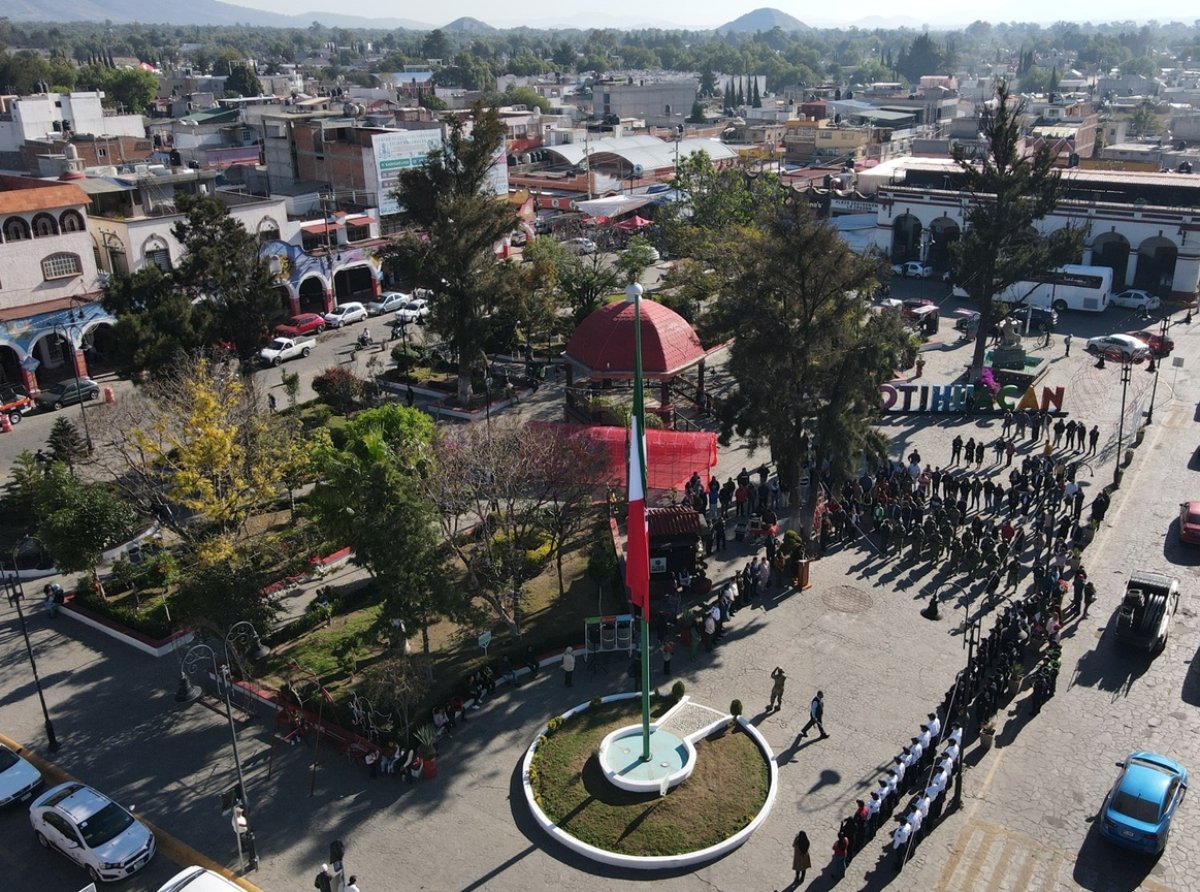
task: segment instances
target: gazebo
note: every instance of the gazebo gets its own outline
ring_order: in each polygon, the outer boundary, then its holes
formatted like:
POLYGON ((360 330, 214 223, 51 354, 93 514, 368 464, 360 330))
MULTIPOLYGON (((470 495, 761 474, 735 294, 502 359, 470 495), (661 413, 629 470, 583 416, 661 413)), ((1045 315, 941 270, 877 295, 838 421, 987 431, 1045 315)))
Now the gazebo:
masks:
MULTIPOLYGON (((574 331, 565 350, 569 405, 573 385, 584 379, 588 380, 593 391, 611 389, 614 381, 632 379, 634 372, 634 304, 631 291, 627 289, 627 298, 599 308, 584 319, 574 331)), ((692 326, 678 313, 655 301, 643 298, 640 302, 643 380, 660 382, 660 408, 667 411, 671 404, 671 383, 693 367, 697 369, 697 397, 701 399, 704 391, 704 369, 706 352, 692 326)))

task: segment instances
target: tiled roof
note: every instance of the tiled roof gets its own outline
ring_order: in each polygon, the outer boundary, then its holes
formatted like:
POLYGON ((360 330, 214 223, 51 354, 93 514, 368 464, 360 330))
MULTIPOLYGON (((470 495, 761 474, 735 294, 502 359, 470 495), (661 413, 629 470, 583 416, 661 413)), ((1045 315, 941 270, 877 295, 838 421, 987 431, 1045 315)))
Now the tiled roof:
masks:
MULTIPOLYGON (((572 335, 565 352, 569 359, 589 369, 598 377, 631 377, 634 366, 634 304, 625 299, 597 309, 583 320, 572 335)), ((705 350, 690 324, 677 313, 663 305, 647 299, 641 299, 641 337, 643 372, 646 377, 668 377, 689 368, 704 357, 705 350)))

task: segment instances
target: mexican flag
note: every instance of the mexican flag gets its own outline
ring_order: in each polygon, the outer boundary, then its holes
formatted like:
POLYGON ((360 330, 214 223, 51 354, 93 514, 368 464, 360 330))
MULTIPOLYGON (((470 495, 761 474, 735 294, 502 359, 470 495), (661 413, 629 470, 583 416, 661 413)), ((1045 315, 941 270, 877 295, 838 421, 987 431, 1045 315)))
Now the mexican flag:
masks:
POLYGON ((642 403, 640 378, 635 385, 634 409, 630 425, 629 440, 628 489, 628 542, 626 558, 626 582, 632 603, 642 609, 643 618, 649 618, 649 564, 648 531, 645 507, 645 435, 643 425, 644 412, 642 403))

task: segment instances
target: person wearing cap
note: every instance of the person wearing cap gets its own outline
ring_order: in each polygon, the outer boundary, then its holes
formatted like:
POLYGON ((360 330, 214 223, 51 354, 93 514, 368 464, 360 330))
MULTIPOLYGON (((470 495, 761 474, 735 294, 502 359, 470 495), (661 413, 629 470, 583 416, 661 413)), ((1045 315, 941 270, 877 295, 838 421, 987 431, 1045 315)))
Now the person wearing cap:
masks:
POLYGON ((914 828, 914 834, 918 839, 921 838, 922 834, 927 835, 929 828, 928 815, 931 805, 931 801, 926 792, 922 791, 912 806, 913 814, 918 816, 917 824, 914 828))
POLYGON ((928 722, 926 726, 930 734, 932 742, 936 743, 940 734, 942 726, 936 712, 931 712, 928 716, 928 722))
POLYGON ((872 791, 866 804, 867 814, 867 824, 869 832, 874 833, 878 825, 882 803, 882 799, 879 791, 872 791))
POLYGON ((905 760, 907 756, 907 747, 900 756, 895 757, 895 765, 894 769, 889 769, 895 774, 895 790, 898 796, 904 791, 904 778, 909 764, 905 760))
POLYGON ((961 725, 955 723, 951 728, 948 738, 951 742, 961 747, 963 732, 961 725))
POLYGON ((912 826, 907 819, 902 818, 898 826, 892 833, 891 847, 894 854, 894 870, 899 872, 903 866, 907 853, 908 845, 912 832, 912 826))

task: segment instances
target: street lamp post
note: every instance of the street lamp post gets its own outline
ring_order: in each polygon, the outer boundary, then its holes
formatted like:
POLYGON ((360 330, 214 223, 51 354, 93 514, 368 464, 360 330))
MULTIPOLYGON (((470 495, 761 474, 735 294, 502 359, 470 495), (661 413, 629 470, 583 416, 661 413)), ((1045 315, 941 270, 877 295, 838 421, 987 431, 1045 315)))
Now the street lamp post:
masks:
MULTIPOLYGON (((1163 357, 1156 361, 1152 354, 1147 370, 1153 371, 1155 375, 1150 402, 1146 417, 1146 425, 1153 424, 1153 413, 1158 381, 1163 357)), ((1171 324, 1170 316, 1166 316, 1161 320, 1160 337, 1160 348, 1165 344, 1168 330, 1171 324)))
POLYGON ((13 551, 13 575, 4 577, 4 586, 10 606, 14 606, 17 612, 44 720, 44 726, 47 738, 47 750, 54 754, 60 748, 47 707, 21 603, 24 598, 23 585, 17 569, 16 556, 19 544, 13 551))
POLYGON ((1125 412, 1128 386, 1131 380, 1132 363, 1129 357, 1123 357, 1121 368, 1121 377, 1122 391, 1116 461, 1115 460, 1113 481, 1115 486, 1119 485, 1121 474, 1121 468, 1125 412))
POLYGON ((249 863, 252 870, 258 870, 258 853, 254 845, 254 833, 250 826, 250 797, 246 796, 246 780, 241 771, 241 756, 238 751, 238 729, 233 721, 233 705, 229 698, 229 689, 233 687, 233 678, 229 671, 229 664, 217 665, 217 655, 213 648, 202 644, 189 647, 180 666, 179 689, 174 699, 188 706, 199 700, 202 692, 197 684, 193 684, 190 677, 192 671, 205 660, 211 661, 218 688, 224 688, 224 700, 226 704, 226 719, 229 724, 229 739, 233 744, 233 762, 238 778, 238 790, 233 805, 233 821, 234 835, 238 840, 238 859, 240 863, 249 863))
POLYGON ((326 700, 333 701, 329 692, 321 683, 316 673, 292 658, 288 662, 296 670, 306 676, 309 681, 316 687, 319 699, 317 726, 314 738, 314 745, 313 760, 310 767, 310 798, 315 794, 315 787, 319 764, 318 759, 320 738, 324 732, 323 721, 323 711, 326 700))
MULTIPOLYGON (((67 325, 60 323, 55 323, 55 330, 61 329, 63 339, 71 353, 71 363, 76 389, 76 396, 79 400, 80 409, 84 432, 87 451, 89 455, 94 451, 84 401, 80 392, 80 378, 75 346, 71 336, 71 330, 67 325)), ((74 308, 72 308, 69 315, 69 319, 73 324, 77 322, 74 308)), ((82 343, 82 330, 77 324, 74 329, 80 333, 80 338, 82 343)))

